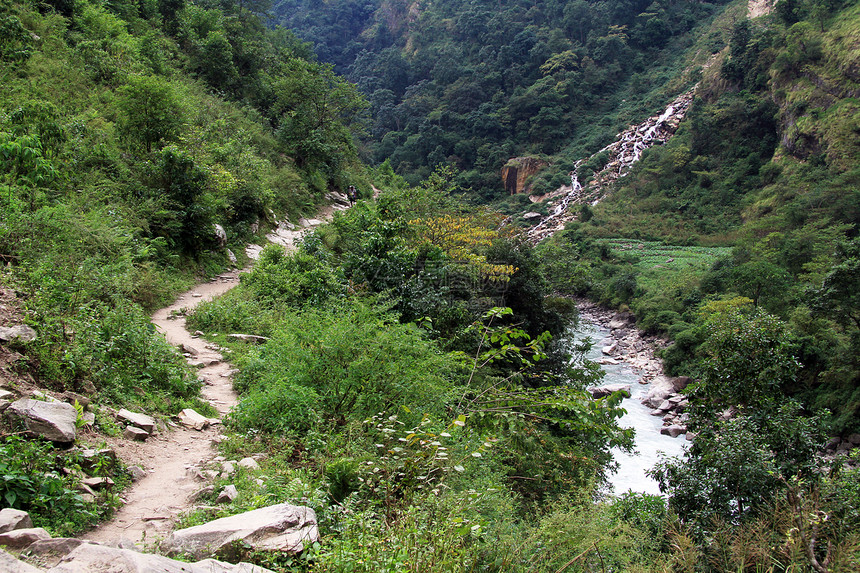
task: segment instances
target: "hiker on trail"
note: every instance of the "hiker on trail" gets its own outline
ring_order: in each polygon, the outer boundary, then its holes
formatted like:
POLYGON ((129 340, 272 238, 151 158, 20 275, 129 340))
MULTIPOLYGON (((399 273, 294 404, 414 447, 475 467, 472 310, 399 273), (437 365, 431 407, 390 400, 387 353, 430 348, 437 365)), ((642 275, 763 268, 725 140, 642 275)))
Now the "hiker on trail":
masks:
POLYGON ((358 199, 357 190, 354 185, 349 185, 347 192, 347 196, 349 200, 351 206, 353 206, 358 199))

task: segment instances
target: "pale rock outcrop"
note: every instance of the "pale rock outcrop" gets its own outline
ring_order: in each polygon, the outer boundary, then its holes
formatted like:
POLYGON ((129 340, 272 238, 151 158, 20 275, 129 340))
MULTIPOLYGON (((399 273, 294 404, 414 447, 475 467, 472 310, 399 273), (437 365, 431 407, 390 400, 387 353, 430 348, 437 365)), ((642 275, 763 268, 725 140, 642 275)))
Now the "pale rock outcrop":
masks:
POLYGON ((30 399, 21 399, 12 403, 4 412, 4 416, 14 423, 21 423, 29 433, 40 436, 55 442, 67 443, 74 442, 76 435, 77 410, 72 406, 61 402, 48 402, 30 399))
POLYGON ((225 558, 235 557, 236 545, 248 545, 253 550, 293 553, 301 552, 306 545, 318 541, 319 536, 315 512, 311 508, 286 504, 279 504, 223 518, 201 525, 176 531, 165 541, 165 546, 168 551, 178 553, 187 553, 199 559, 212 554, 225 558))
POLYGON ((527 156, 525 157, 518 157, 510 159, 501 171, 502 179, 507 193, 511 195, 526 192, 526 180, 537 173, 549 164, 545 161, 536 157, 527 156))

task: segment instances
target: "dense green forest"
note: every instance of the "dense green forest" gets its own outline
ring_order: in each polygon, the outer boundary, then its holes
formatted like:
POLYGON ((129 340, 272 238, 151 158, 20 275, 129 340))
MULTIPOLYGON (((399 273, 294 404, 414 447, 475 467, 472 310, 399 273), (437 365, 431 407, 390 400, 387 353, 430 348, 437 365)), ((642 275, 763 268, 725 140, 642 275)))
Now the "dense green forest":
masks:
POLYGON ((694 69, 725 44, 719 30, 708 30, 707 24, 726 2, 612 0, 607 2, 490 0, 426 2, 346 0, 325 3, 302 0, 275 2, 273 10, 276 20, 312 44, 321 60, 333 63, 339 72, 356 84, 369 101, 372 120, 362 149, 364 157, 376 163, 389 159, 396 172, 415 184, 441 163, 456 166, 460 184, 485 201, 501 197, 504 188, 498 171, 512 157, 529 154, 559 154, 558 177, 540 181, 535 191, 546 191, 563 183, 575 160, 602 147, 627 125, 648 116, 680 87, 694 81, 694 69), (693 62, 682 56, 695 45, 693 62))
MULTIPOLYGON (((860 565, 860 475, 855 458, 821 456, 828 437, 860 431, 860 297, 858 51, 860 7, 836 0, 783 0, 764 18, 746 19, 746 3, 618 0, 561 2, 533 0, 194 2, 189 0, 0 2, 0 283, 39 335, 35 342, 0 347, 0 365, 43 388, 96 396, 101 403, 168 416, 188 406, 210 415, 213 408, 199 399, 200 380, 152 327, 147 314, 199 279, 248 262, 243 248, 279 222, 311 214, 331 193, 355 183, 363 199, 308 235, 294 253, 268 245, 234 291, 196 308, 188 324, 231 351, 241 403, 227 416, 220 451, 227 459, 262 453, 260 470, 219 477, 181 527, 284 501, 313 507, 322 539, 298 555, 238 551, 240 557, 278 571, 856 571, 860 565), (663 357, 669 374, 692 376, 689 430, 697 435, 683 458, 664 460, 651 471, 664 496, 605 491, 614 448, 630 449, 632 432, 619 427, 622 393, 595 400, 585 388, 600 382, 601 372, 564 334, 576 315, 575 294, 634 314, 639 328, 671 339, 663 357), (628 125, 652 114, 698 81, 698 95, 674 139, 653 149, 599 204, 578 206, 579 219, 535 248, 504 217, 528 204, 525 196, 502 198, 499 168, 514 155, 539 155, 550 165, 531 182, 538 193, 566 184, 575 161, 588 158, 628 125), (240 496, 215 506, 215 492, 230 481, 240 496), (257 347, 225 336, 236 331, 268 338, 257 347)), ((121 501, 112 493, 88 502, 75 492, 80 478, 78 454, 2 431, 0 504, 29 510, 36 524, 56 534, 74 535, 106 517, 121 501)), ((97 415, 94 428, 106 436, 119 431, 109 415, 97 415)), ((120 488, 130 480, 121 465, 105 464, 120 488)))

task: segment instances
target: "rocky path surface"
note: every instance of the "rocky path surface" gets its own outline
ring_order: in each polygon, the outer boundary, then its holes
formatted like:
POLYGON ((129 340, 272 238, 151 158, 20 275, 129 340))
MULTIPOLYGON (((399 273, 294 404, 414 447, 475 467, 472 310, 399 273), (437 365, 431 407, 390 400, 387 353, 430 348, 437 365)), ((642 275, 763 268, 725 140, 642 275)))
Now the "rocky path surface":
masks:
MULTIPOLYGON (((107 543, 125 542, 144 547, 168 536, 181 513, 191 508, 191 495, 206 485, 200 470, 216 456, 216 446, 220 439, 220 420, 239 400, 232 387, 233 368, 224 358, 219 348, 186 329, 185 314, 201 303, 218 297, 237 285, 242 271, 234 270, 195 287, 177 298, 174 303, 153 313, 152 321, 168 342, 181 350, 187 357, 190 364, 199 368, 198 375, 204 382, 201 395, 219 411, 219 418, 210 420, 209 427, 198 431, 172 422, 142 443, 119 438, 108 440, 109 445, 126 464, 139 466, 145 473, 124 495, 125 503, 112 519, 85 535, 83 539, 107 543)), ((297 226, 283 221, 266 238, 290 251, 305 232, 332 218, 334 212, 348 207, 345 197, 333 194, 329 198, 333 203, 321 211, 316 219, 302 219, 297 226)), ((246 251, 250 259, 256 259, 262 247, 252 244, 246 251)))

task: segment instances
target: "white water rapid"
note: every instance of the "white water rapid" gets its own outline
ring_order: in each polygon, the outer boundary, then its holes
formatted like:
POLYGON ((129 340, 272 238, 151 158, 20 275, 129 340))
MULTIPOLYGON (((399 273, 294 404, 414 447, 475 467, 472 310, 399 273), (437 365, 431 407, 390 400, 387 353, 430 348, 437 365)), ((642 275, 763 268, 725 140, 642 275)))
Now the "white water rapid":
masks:
MULTIPOLYGON (((674 438, 660 434, 662 423, 661 417, 651 415, 652 410, 639 401, 647 392, 648 386, 639 384, 640 376, 631 365, 624 362, 610 364, 603 360, 602 369, 606 375, 600 385, 621 384, 629 385, 631 389, 631 397, 624 400, 622 405, 627 412, 618 422, 623 427, 632 427, 636 431, 634 453, 627 454, 616 449, 613 453, 619 467, 617 472, 610 477, 610 483, 613 487, 613 494, 620 495, 630 490, 656 495, 660 493, 657 483, 646 475, 646 470, 652 468, 659 459, 661 452, 672 457, 682 455, 682 447, 687 443, 684 437, 674 438)), ((597 324, 587 321, 583 318, 571 333, 572 343, 589 337, 594 344, 585 357, 598 363, 604 357, 600 348, 609 342, 609 330, 597 324)))

